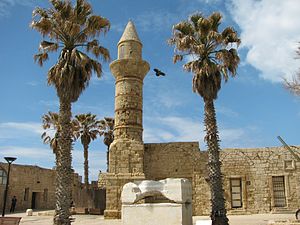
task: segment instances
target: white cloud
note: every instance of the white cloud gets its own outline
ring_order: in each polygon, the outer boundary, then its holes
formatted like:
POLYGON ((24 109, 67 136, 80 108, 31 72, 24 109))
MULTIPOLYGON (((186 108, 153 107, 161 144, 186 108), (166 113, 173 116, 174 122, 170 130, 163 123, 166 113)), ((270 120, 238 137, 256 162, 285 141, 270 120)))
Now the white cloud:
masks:
POLYGON ((221 1, 219 0, 196 0, 201 3, 211 4, 215 4, 221 1))
POLYGON ((175 106, 180 106, 184 103, 175 99, 177 98, 175 98, 170 96, 168 96, 164 95, 166 96, 161 96, 161 98, 159 98, 159 102, 164 106, 168 108, 177 107, 175 106))
POLYGON ((102 72, 104 73, 102 75, 99 79, 96 74, 93 74, 92 78, 91 76, 90 84, 94 85, 98 85, 102 83, 103 85, 103 82, 114 83, 114 79, 112 73, 111 75, 110 71, 103 70, 102 72))
POLYGON ((110 29, 115 31, 119 33, 122 33, 124 30, 126 25, 124 24, 112 24, 110 29))
POLYGON ((216 110, 217 110, 217 114, 221 114, 228 117, 235 118, 239 116, 239 114, 233 110, 225 106, 219 105, 217 105, 216 110))
MULTIPOLYGON (((184 141, 189 142, 194 141, 198 141, 201 149, 207 148, 204 142, 205 130, 203 123, 198 120, 189 118, 181 117, 169 116, 171 117, 154 117, 156 118, 147 117, 145 118, 144 135, 144 139, 145 143, 173 142, 179 142, 184 141)), ((221 146, 232 147, 241 147, 247 138, 247 134, 245 128, 229 128, 221 127, 219 129, 221 142, 221 146)))
POLYGON ((290 79, 292 77, 299 67, 299 61, 295 60, 297 46, 300 39, 300 12, 300 0, 231 0, 231 3, 228 7, 235 21, 241 29, 241 37, 242 43, 241 47, 247 48, 249 50, 247 54, 246 61, 261 72, 260 76, 264 79, 274 82, 281 82, 283 77, 290 79))
POLYGON ((6 139, 19 137, 17 138, 24 137, 40 135, 39 136, 43 133, 42 123, 30 122, 7 122, 5 123, 0 123, 0 139, 6 139))
MULTIPOLYGON (((167 29, 171 30, 172 26, 176 23, 178 19, 175 14, 168 12, 160 10, 155 10, 157 11, 150 11, 141 13, 143 14, 138 14, 133 20, 134 23, 138 31, 152 32, 163 31, 163 30, 167 29)), ((124 30, 127 24, 119 23, 111 26, 111 29, 117 32, 118 32, 122 33, 124 30)))
POLYGON ((160 10, 162 11, 156 10, 158 11, 150 11, 146 13, 141 14, 134 20, 137 26, 138 27, 145 31, 161 31, 167 29, 171 29, 173 24, 175 24, 178 19, 175 14, 160 10))
POLYGON ((50 158, 54 156, 51 149, 47 148, 38 148, 28 147, 10 146, 0 146, 0 155, 5 156, 9 155, 11 156, 15 156, 21 158, 25 158, 23 157, 30 158, 39 158, 50 157, 50 158))
POLYGON ((0 3, 0 17, 3 16, 8 16, 10 12, 10 8, 15 6, 16 5, 30 6, 33 5, 34 1, 35 0, 1 0, 0 3))
POLYGON ((0 146, 0 160, 2 161, 3 157, 8 156, 12 157, 16 157, 18 159, 13 163, 17 164, 26 165, 35 165, 40 166, 46 168, 52 168, 55 164, 55 157, 51 149, 49 148, 26 147, 20 146, 12 146, 6 145, 8 146, 0 146))
POLYGON ((192 120, 188 118, 171 116, 167 117, 160 117, 158 116, 154 117, 145 117, 144 136, 144 142, 156 142, 187 141, 196 141, 203 140, 204 134, 201 128, 201 123, 192 120))
MULTIPOLYGON (((53 168, 55 165, 55 156, 50 148, 37 148, 31 147, 9 146, 0 146, 0 159, 6 156, 16 157, 17 159, 15 163, 18 164, 33 165, 37 165, 46 168, 53 168)), ((89 150, 89 174, 90 180, 97 180, 99 172, 99 170, 105 171, 106 165, 106 153, 102 151, 94 150, 89 150)), ((82 177, 83 173, 83 150, 79 149, 74 149, 72 152, 72 156, 73 167, 76 173, 79 173, 82 177)))

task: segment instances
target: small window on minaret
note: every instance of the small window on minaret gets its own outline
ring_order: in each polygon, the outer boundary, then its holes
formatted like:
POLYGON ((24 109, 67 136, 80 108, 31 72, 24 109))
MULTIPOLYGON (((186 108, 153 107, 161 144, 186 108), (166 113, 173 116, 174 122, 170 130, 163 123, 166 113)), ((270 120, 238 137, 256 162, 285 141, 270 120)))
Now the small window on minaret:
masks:
POLYGON ((119 59, 125 58, 124 57, 124 45, 122 44, 119 49, 119 59))

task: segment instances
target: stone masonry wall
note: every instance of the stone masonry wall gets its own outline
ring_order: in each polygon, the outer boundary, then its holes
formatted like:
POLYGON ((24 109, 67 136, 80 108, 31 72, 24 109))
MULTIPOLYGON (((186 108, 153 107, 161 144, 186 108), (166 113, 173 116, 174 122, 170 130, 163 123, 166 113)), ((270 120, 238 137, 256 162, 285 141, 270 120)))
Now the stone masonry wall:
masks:
MULTIPOLYGON (((290 152, 282 147, 276 147, 272 148, 240 149, 226 149, 222 150, 220 156, 222 163, 222 169, 225 195, 228 213, 233 214, 258 213, 277 212, 293 212, 300 207, 300 162, 297 162, 290 152), (283 176, 284 180, 286 201, 286 207, 275 207, 274 202, 274 194, 272 176, 283 176), (232 208, 230 179, 241 179, 242 208, 232 208)), ((193 215, 210 215, 210 191, 209 186, 206 180, 207 174, 206 166, 207 162, 207 152, 199 151, 199 146, 197 142, 181 143, 145 144, 144 169, 146 179, 157 180, 164 179, 170 177, 179 177, 191 179, 193 186, 193 215)), ((300 154, 300 150, 296 151, 300 154)))
MULTIPOLYGON (((33 199, 33 195, 35 195, 35 209, 54 209, 55 205, 55 171, 50 169, 40 168, 42 167, 35 166, 12 164, 10 172, 10 177, 6 208, 9 211, 11 204, 11 198, 15 195, 17 199, 16 211, 22 211, 32 207, 33 199), (29 190, 25 195, 25 189, 29 190)), ((74 173, 73 175, 72 194, 74 203, 84 204, 81 200, 83 194, 81 183, 78 174, 74 173)), ((0 206, 2 210, 3 204, 4 191, 6 185, 4 184, 0 184, 0 206)), ((7 163, 0 163, 0 169, 7 171, 7 163)))
POLYGON ((199 149, 199 142, 178 142, 176 143, 145 144, 144 161, 144 172, 147 180, 159 180, 167 178, 185 178, 189 179, 192 183, 193 189, 193 212, 195 215, 200 211, 199 206, 207 203, 200 200, 207 196, 203 196, 203 188, 209 189, 204 185, 206 184, 204 175, 205 173, 206 159, 206 155, 201 153, 199 149), (200 187, 199 183, 203 184, 200 187))
POLYGON ((243 192, 242 199, 243 206, 239 209, 232 209, 231 212, 234 213, 237 211, 253 213, 264 213, 272 211, 274 212, 286 210, 296 212, 294 211, 300 207, 300 162, 297 162, 289 151, 282 147, 275 147, 271 148, 243 149, 224 149, 221 153, 221 159, 223 164, 222 169, 224 176, 224 187, 226 195, 226 199, 228 204, 226 208, 231 209, 230 184, 230 178, 241 178, 242 182, 242 188, 243 192), (286 202, 288 206, 284 207, 275 207, 274 202, 274 194, 272 178, 275 176, 283 176, 284 178, 286 202))
MULTIPOLYGON (((35 207, 39 209, 49 209, 54 208, 55 202, 55 190, 54 186, 55 178, 55 173, 53 170, 45 169, 35 166, 27 166, 12 164, 10 172, 10 177, 6 208, 9 210, 11 203, 11 198, 15 195, 17 199, 17 203, 16 208, 17 211, 26 209, 32 207, 32 196, 34 192, 36 196, 35 207), (28 187, 28 191, 25 195, 25 191, 28 187)), ((3 200, 5 185, 0 185, 0 201, 1 209, 3 206, 3 200)), ((7 171, 7 164, 0 163, 0 168, 7 171)))

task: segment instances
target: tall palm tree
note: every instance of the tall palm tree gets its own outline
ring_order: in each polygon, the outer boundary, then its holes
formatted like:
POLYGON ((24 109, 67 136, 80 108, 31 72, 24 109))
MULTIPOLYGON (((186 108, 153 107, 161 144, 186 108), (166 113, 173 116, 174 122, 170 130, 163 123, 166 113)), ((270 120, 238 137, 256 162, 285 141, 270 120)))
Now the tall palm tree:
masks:
POLYGON ((114 118, 108 117, 104 117, 104 119, 102 120, 100 120, 100 135, 104 136, 103 142, 107 147, 107 173, 109 169, 109 148, 114 139, 113 131, 114 129, 114 118))
POLYGON ((71 130, 71 104, 77 100, 82 92, 87 86, 94 70, 99 78, 102 73, 102 66, 98 61, 91 58, 88 53, 105 60, 109 60, 109 51, 100 45, 98 40, 96 39, 100 34, 109 30, 110 24, 108 20, 100 16, 93 15, 91 5, 84 0, 77 0, 73 7, 71 0, 50 0, 51 8, 45 9, 38 7, 33 11, 33 19, 31 27, 41 33, 44 38, 49 38, 40 42, 39 53, 33 57, 42 67, 44 61, 48 59, 48 53, 59 51, 59 56, 57 62, 52 66, 48 72, 48 84, 53 85, 56 89, 60 104, 59 115, 59 120, 60 130, 58 140, 59 151, 56 156, 57 163, 56 190, 56 207, 54 221, 54 225, 70 225, 70 215, 69 208, 71 201, 69 193, 71 192, 71 163, 72 159, 71 152, 72 147, 71 130))
POLYGON ((84 149, 84 183, 87 188, 89 184, 89 178, 88 180, 89 175, 88 168, 89 168, 88 163, 88 151, 89 145, 91 141, 96 139, 98 134, 99 135, 100 135, 99 126, 99 122, 96 117, 97 116, 90 113, 86 114, 80 114, 75 116, 75 127, 76 125, 75 131, 75 135, 76 139, 80 138, 82 144, 84 149))
POLYGON ((217 98, 218 92, 221 88, 222 77, 227 82, 230 76, 235 77, 236 71, 239 61, 239 57, 235 48, 240 44, 240 40, 235 30, 230 27, 225 28, 221 33, 218 29, 222 18, 220 13, 215 12, 206 18, 202 14, 198 13, 191 16, 187 21, 183 21, 173 26, 173 34, 169 41, 170 44, 175 46, 175 54, 173 59, 174 63, 183 60, 187 55, 193 59, 184 64, 184 69, 189 72, 193 72, 193 91, 200 95, 204 99, 205 117, 204 121, 206 133, 205 139, 208 147, 208 163, 209 181, 211 192, 211 202, 212 206, 211 217, 213 225, 228 225, 228 219, 226 215, 224 192, 222 185, 221 163, 219 157, 220 143, 218 132, 214 102, 217 98))

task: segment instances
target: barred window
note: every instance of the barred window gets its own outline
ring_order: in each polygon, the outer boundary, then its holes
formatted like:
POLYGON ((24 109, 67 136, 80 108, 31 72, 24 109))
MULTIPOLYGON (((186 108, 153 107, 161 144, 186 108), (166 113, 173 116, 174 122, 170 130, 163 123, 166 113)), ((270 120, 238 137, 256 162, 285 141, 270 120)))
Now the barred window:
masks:
POLYGON ((24 195, 24 201, 28 201, 29 197, 29 188, 25 188, 24 195))
POLYGON ((284 176, 273 176, 272 179, 273 187, 274 205, 276 207, 285 207, 286 205, 285 185, 285 181, 284 176))
POLYGON ((46 203, 48 199, 48 189, 44 189, 43 198, 43 199, 46 203))
POLYGON ((231 198, 232 208, 241 208, 242 206, 242 182, 241 178, 232 178, 230 179, 231 193, 231 198))
POLYGON ((3 185, 7 183, 7 176, 6 171, 0 168, 0 185, 3 185))

